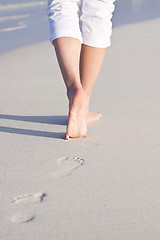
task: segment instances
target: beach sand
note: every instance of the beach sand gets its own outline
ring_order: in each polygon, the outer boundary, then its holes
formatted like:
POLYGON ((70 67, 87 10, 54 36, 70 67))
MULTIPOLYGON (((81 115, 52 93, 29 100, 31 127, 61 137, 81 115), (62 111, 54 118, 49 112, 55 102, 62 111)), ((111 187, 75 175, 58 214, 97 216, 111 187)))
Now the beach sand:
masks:
POLYGON ((98 121, 89 125, 87 137, 83 139, 74 139, 67 141, 62 139, 65 133, 67 121, 68 107, 65 87, 60 72, 53 48, 47 40, 39 43, 17 48, 11 51, 1 54, 0 61, 0 170, 0 240, 25 240, 29 239, 68 240, 158 240, 160 235, 160 107, 160 81, 159 56, 158 56, 160 37, 160 18, 137 23, 123 25, 113 29, 112 46, 107 50, 103 66, 92 95, 91 104, 91 111, 101 111, 103 117, 98 121))

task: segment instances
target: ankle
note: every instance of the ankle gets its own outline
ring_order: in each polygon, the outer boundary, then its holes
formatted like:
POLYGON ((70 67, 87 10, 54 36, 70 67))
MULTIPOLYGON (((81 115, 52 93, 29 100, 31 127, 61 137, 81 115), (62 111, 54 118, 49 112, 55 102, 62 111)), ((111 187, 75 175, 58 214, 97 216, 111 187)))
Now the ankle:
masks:
POLYGON ((90 95, 87 95, 86 108, 89 113, 89 109, 90 99, 90 95))
POLYGON ((70 102, 74 94, 77 90, 82 89, 81 85, 77 85, 79 84, 75 85, 71 85, 71 86, 67 88, 67 96, 69 100, 70 102))

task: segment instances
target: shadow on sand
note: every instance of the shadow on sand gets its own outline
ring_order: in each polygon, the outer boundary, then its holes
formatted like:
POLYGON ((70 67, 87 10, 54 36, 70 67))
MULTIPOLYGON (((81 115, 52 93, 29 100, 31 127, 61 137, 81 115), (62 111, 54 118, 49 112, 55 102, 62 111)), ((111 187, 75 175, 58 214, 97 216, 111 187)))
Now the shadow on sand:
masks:
MULTIPOLYGON (((31 122, 47 124, 60 125, 67 125, 67 116, 26 116, 10 115, 0 114, 0 119, 4 119, 11 120, 20 121, 31 122)), ((35 130, 25 129, 8 127, 0 126, 0 132, 4 132, 17 134, 26 135, 43 137, 52 138, 58 138, 62 139, 64 137, 65 133, 63 132, 50 132, 35 130)))

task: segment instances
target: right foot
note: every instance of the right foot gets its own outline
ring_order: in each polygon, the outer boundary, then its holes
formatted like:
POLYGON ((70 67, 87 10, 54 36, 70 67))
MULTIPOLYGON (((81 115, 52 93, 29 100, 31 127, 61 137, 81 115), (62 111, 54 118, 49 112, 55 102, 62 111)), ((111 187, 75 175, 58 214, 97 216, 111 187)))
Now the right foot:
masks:
POLYGON ((95 121, 100 119, 101 117, 101 113, 97 112, 89 112, 88 110, 86 118, 87 125, 88 124, 95 121))
POLYGON ((69 106, 69 112, 67 130, 64 139, 74 138, 85 137, 85 136, 87 132, 86 113, 86 106, 87 98, 86 94, 82 88, 77 88, 69 90, 68 95, 70 108, 69 106))

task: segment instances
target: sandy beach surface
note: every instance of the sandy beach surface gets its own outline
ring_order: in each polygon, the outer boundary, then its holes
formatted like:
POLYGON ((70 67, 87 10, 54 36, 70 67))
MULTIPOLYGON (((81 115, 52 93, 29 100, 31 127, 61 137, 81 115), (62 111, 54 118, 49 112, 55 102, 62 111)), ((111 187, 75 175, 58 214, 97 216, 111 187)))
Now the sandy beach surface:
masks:
MULTIPOLYGON (((29 30, 29 24, 33 22, 35 11, 32 6, 33 17, 26 15, 23 19, 26 28, 0 32, 3 40, 3 49, 1 45, 0 66, 0 240, 7 240, 101 240, 159 240, 160 232, 160 83, 159 53, 160 49, 160 18, 156 10, 160 4, 155 0, 152 9, 149 1, 139 1, 133 0, 130 8, 134 14, 129 14, 124 18, 127 5, 117 5, 117 11, 114 17, 114 25, 112 39, 112 46, 107 50, 102 69, 95 86, 91 101, 91 111, 101 111, 102 119, 89 125, 87 137, 82 139, 63 140, 67 122, 68 104, 64 85, 53 48, 49 42, 47 16, 42 16, 42 35, 38 30, 35 35, 35 28, 29 30), (28 35, 27 39, 17 46, 16 39, 23 38, 28 35), (43 38, 36 38, 38 33, 43 38), (31 44, 32 33, 34 40, 31 44), (12 43, 12 36, 16 36, 12 43)), ((24 8, 21 13, 13 9, 7 16, 31 14, 31 10, 24 8)), ((9 18, 2 29, 9 28, 9 18)), ((40 11, 45 6, 39 6, 40 11)), ((1 12, 5 18, 5 11, 1 12)), ((17 17, 14 21, 19 21, 17 17)))

